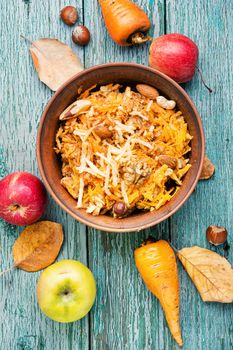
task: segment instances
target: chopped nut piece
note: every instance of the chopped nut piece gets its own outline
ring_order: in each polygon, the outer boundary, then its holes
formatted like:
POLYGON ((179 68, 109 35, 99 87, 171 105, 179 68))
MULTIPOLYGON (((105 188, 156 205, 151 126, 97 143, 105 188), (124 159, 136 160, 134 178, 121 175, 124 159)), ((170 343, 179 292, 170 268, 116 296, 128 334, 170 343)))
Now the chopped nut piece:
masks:
POLYGON ((178 168, 181 169, 185 167, 188 162, 186 162, 186 160, 181 158, 179 159, 178 160, 178 168))
POLYGON ((177 164, 177 159, 173 157, 166 155, 160 155, 159 157, 158 155, 158 160, 161 165, 165 164, 169 166, 169 168, 174 169, 176 168, 177 164))
POLYGON ((168 168, 164 174, 166 175, 164 176, 168 176, 168 177, 172 175, 173 174, 173 170, 170 168, 168 168))
POLYGON ((146 162, 143 162, 135 160, 135 162, 133 163, 127 163, 122 169, 124 173, 123 176, 124 180, 127 185, 134 184, 140 184, 150 175, 151 171, 151 170, 146 162))

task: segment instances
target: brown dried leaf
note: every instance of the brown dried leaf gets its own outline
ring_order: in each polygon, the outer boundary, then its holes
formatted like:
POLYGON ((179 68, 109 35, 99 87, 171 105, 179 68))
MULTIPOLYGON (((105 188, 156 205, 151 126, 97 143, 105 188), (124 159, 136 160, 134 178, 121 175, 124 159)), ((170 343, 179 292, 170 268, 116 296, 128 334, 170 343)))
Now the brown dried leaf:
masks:
POLYGON ((14 265, 19 268, 24 270, 30 272, 38 271, 52 264, 58 255, 63 242, 63 234, 62 225, 54 222, 46 221, 42 221, 26 227, 14 243, 12 251, 13 251, 14 265))
POLYGON ((33 44, 30 50, 34 65, 37 72, 41 81, 47 85, 51 90, 55 91, 64 83, 70 78, 84 69, 79 59, 75 53, 70 47, 56 39, 43 38, 31 43, 33 44))
POLYGON ((209 301, 225 303, 229 303, 233 302, 233 270, 231 266, 227 260, 218 254, 209 250, 195 246, 188 248, 184 248, 178 251, 177 255, 199 292, 203 301, 209 301))
POLYGON ((205 154, 204 161, 201 174, 199 179, 201 180, 208 179, 214 174, 215 170, 215 168, 213 164, 208 158, 205 154))

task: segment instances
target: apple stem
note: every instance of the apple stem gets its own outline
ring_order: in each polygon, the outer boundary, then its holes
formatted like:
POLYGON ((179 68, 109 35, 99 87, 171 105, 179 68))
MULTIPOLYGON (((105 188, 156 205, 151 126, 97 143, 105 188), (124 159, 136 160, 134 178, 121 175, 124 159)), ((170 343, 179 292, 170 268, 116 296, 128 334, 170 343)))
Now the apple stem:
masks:
POLYGON ((207 88, 210 93, 214 92, 213 91, 205 82, 203 75, 199 67, 197 65, 196 68, 198 71, 198 72, 200 75, 203 85, 207 88))

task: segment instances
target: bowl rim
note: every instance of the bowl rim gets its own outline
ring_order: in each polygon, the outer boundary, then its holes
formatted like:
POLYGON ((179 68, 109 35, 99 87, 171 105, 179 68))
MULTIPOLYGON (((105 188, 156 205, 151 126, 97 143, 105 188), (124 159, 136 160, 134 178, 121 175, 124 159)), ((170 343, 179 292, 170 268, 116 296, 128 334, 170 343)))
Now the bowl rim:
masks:
POLYGON ((205 150, 205 138, 203 126, 199 113, 193 101, 186 91, 176 82, 174 80, 163 73, 155 69, 142 64, 127 62, 116 62, 112 63, 107 63, 95 65, 76 74, 66 81, 55 93, 48 102, 42 114, 37 132, 36 143, 36 155, 39 171, 43 181, 49 193, 55 201, 62 209, 79 222, 95 229, 108 232, 137 232, 154 226, 166 220, 181 208, 182 205, 188 200, 195 188, 199 180, 204 160, 205 150), (132 227, 127 229, 119 227, 120 228, 106 228, 104 224, 92 223, 76 214, 72 211, 57 197, 55 192, 52 189, 45 175, 41 154, 41 139, 44 122, 47 114, 54 101, 61 92, 71 83, 76 80, 81 76, 93 71, 110 67, 115 67, 113 66, 122 67, 133 67, 146 70, 154 74, 155 73, 171 83, 187 100, 194 112, 197 122, 199 128, 202 147, 201 149, 200 166, 198 170, 197 175, 192 185, 178 205, 162 217, 154 221, 143 224, 143 219, 141 225, 134 228, 132 227))

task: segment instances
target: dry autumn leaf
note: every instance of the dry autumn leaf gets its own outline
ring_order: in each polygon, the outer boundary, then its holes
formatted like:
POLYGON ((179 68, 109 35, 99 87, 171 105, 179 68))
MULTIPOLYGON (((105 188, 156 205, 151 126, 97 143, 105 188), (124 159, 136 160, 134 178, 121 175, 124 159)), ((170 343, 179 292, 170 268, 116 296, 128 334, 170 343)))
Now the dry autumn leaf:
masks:
POLYGON ((14 243, 12 251, 13 251, 14 265, 16 267, 24 270, 30 272, 38 271, 52 264, 58 255, 63 242, 63 234, 62 225, 60 224, 48 221, 42 221, 26 227, 14 243))
POLYGON ((208 158, 205 154, 204 161, 201 173, 199 180, 206 180, 213 176, 214 172, 215 172, 215 168, 213 164, 208 158))
POLYGON ((33 44, 30 50, 34 65, 37 72, 41 81, 47 85, 51 90, 55 91, 64 83, 70 78, 84 69, 79 59, 75 53, 70 47, 56 39, 43 38, 31 43, 33 44))
POLYGON ((225 303, 229 303, 233 302, 233 270, 231 266, 227 260, 218 254, 209 250, 195 246, 188 248, 184 248, 178 251, 177 255, 199 292, 203 301, 209 301, 225 303))

